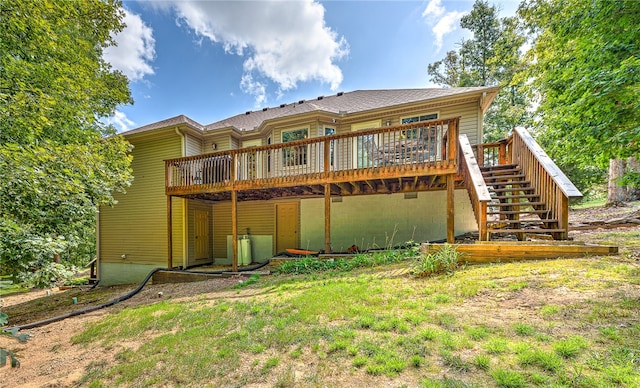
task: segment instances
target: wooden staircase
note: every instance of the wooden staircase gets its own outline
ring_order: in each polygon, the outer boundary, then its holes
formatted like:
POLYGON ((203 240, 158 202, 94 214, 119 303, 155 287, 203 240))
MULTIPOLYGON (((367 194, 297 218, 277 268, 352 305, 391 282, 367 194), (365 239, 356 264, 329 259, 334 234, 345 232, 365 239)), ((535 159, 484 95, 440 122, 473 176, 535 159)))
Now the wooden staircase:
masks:
POLYGON ((524 240, 526 234, 547 235, 554 239, 558 237, 560 233, 567 233, 566 229, 560 228, 558 220, 553 218, 547 203, 540 199, 540 195, 535 193, 535 189, 527 179, 520 166, 513 164, 480 167, 481 172, 492 199, 487 205, 487 228, 488 238, 491 239, 491 235, 499 235, 514 234, 520 241, 524 240))

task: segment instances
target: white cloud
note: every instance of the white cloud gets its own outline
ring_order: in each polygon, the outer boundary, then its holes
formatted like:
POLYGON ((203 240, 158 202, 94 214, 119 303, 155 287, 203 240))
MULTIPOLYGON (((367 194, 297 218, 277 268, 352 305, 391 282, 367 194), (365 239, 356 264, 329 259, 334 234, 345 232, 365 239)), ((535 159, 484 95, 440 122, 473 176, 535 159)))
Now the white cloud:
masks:
POLYGON ((436 17, 440 16, 445 12, 445 8, 441 5, 441 0, 431 0, 422 14, 423 17, 431 16, 435 16, 436 17))
POLYGON ((267 98, 266 95, 266 86, 262 83, 258 81, 254 81, 252 75, 249 73, 245 73, 242 77, 240 84, 241 89, 246 93, 253 95, 255 98, 255 103, 258 107, 266 103, 267 98))
POLYGON ((326 25, 324 18, 324 7, 312 0, 302 1, 259 1, 255 2, 237 1, 176 1, 172 3, 180 23, 193 30, 196 35, 222 45, 226 52, 246 57, 243 66, 244 74, 241 81, 241 88, 254 95, 264 103, 266 96, 265 81, 270 80, 276 83, 280 91, 295 88, 299 82, 316 80, 330 84, 332 90, 336 90, 343 79, 342 70, 334 63, 348 54, 349 49, 347 41, 326 25))
POLYGON ((123 132, 133 128, 137 124, 128 118, 127 118, 126 114, 118 110, 116 110, 113 116, 109 117, 104 120, 105 124, 112 125, 116 128, 118 132, 123 132))
POLYGON ((460 19, 468 12, 451 11, 447 12, 445 8, 441 3, 441 0, 431 0, 425 9, 422 14, 423 17, 432 28, 435 39, 434 43, 438 51, 442 48, 444 36, 454 31, 458 28, 460 19))
POLYGON ((129 11, 125 10, 124 22, 126 26, 123 30, 114 37, 118 46, 111 46, 106 48, 103 53, 103 58, 108 62, 116 69, 121 71, 132 81, 142 80, 144 76, 154 74, 153 68, 150 63, 155 59, 155 40, 153 37, 153 30, 144 23, 140 16, 129 11))

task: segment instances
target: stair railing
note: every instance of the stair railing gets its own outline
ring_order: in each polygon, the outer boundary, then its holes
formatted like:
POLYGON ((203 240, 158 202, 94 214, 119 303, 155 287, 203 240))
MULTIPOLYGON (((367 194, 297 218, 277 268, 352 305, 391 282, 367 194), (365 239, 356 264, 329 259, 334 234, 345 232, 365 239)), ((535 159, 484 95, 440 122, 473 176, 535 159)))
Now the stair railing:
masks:
POLYGON ((524 175, 526 180, 530 181, 535 193, 539 195, 541 200, 546 203, 549 211, 548 218, 558 220, 558 228, 564 232, 554 233, 554 239, 568 239, 568 213, 569 199, 582 197, 581 193, 539 145, 524 127, 516 127, 513 132, 513 141, 511 146, 512 158, 512 163, 519 165, 524 175))
POLYGON ((459 136, 459 144, 460 150, 459 154, 460 160, 460 171, 463 176, 466 188, 470 196, 471 201, 479 232, 479 240, 484 241, 488 240, 487 220, 487 204, 492 200, 478 163, 474 155, 473 149, 470 144, 468 138, 464 133, 459 136))

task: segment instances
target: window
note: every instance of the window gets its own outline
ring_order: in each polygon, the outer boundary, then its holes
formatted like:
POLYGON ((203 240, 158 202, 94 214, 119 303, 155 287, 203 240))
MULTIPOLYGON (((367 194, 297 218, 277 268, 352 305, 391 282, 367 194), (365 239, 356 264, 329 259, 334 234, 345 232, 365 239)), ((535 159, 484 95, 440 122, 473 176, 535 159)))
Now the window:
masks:
POLYGON ((416 122, 432 120, 434 120, 438 118, 438 113, 433 113, 429 114, 426 114, 417 116, 402 118, 401 120, 401 124, 408 124, 416 122))
MULTIPOLYGON (((330 140, 330 166, 334 166, 334 140, 330 140)), ((334 129, 336 128, 326 127, 324 129, 324 136, 329 136, 335 134, 336 130, 334 129)))
MULTIPOLYGON (((425 121, 434 120, 438 118, 438 113, 429 113, 431 114, 426 114, 409 117, 401 118, 401 124, 403 125, 408 124, 425 121)), ((419 128, 415 128, 407 131, 403 131, 404 136, 409 139, 416 139, 421 136, 419 128)))
MULTIPOLYGON (((283 149, 283 166, 285 167, 292 166, 307 165, 307 145, 297 145, 299 146, 288 147, 283 149)), ((282 142, 285 143, 306 139, 308 136, 308 128, 289 131, 282 131, 282 142)))

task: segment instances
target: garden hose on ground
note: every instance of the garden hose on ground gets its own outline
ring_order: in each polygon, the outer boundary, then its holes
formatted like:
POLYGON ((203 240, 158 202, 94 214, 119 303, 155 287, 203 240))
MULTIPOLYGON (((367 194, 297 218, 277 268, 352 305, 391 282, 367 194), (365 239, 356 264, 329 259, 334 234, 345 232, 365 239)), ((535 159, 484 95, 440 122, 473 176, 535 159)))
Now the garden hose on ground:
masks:
MULTIPOLYGON (((139 293, 155 273, 166 269, 160 268, 154 268, 144 279, 138 286, 137 288, 117 298, 105 303, 98 305, 89 307, 43 320, 35 322, 3 329, 3 332, 14 333, 14 334, 21 330, 29 329, 60 321, 69 318, 92 312, 101 309, 112 306, 128 299, 139 293)), ((269 260, 254 267, 249 267, 238 269, 238 272, 244 272, 256 270, 268 265, 270 261, 269 260)), ((176 271, 174 272, 205 274, 222 274, 230 271, 227 270, 221 270, 219 271, 198 272, 186 271, 176 271)), ((90 288, 93 289, 97 286, 97 283, 90 288)))

